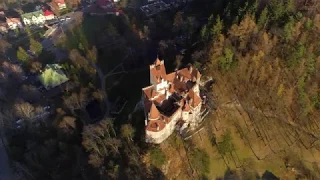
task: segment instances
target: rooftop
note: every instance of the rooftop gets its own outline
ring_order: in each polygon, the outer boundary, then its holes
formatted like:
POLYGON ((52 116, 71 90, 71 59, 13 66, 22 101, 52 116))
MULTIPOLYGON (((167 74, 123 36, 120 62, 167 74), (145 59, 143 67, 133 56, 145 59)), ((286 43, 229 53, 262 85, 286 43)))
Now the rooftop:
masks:
POLYGON ((69 79, 64 73, 61 66, 57 64, 49 64, 51 65, 47 65, 44 71, 39 75, 39 79, 40 81, 46 89, 50 89, 60 85, 68 81, 69 79))
POLYGON ((43 11, 41 10, 37 10, 39 11, 29 12, 31 13, 26 13, 21 15, 22 18, 26 18, 29 19, 33 17, 31 16, 37 16, 35 17, 42 15, 43 15, 43 11))

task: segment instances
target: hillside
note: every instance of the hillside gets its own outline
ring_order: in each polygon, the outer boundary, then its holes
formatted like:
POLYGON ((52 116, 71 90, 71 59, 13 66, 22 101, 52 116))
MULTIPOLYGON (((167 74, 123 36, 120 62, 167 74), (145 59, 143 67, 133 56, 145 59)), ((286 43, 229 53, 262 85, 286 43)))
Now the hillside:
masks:
MULTIPOLYGON (((208 171, 197 171, 197 164, 189 167, 196 170, 191 178, 204 176, 208 179, 256 179, 260 177, 271 179, 270 172, 282 179, 319 179, 320 137, 319 111, 320 105, 320 53, 319 49, 320 15, 306 7, 298 7, 298 1, 270 1, 265 6, 258 3, 248 3, 238 9, 238 14, 231 10, 235 3, 230 2, 222 15, 211 15, 207 24, 203 26, 199 36, 201 41, 199 46, 192 56, 207 77, 212 77, 216 82, 209 90, 214 97, 213 101, 217 108, 207 120, 204 129, 184 143, 192 145, 187 148, 191 158, 194 145, 209 155, 208 171)), ((171 150, 169 154, 167 145, 162 145, 166 155, 173 157, 179 157, 177 154, 173 155, 171 150)), ((181 166, 188 166, 185 162, 181 166)), ((171 177, 174 173, 168 172, 171 177)), ((179 162, 183 162, 183 157, 179 162)))

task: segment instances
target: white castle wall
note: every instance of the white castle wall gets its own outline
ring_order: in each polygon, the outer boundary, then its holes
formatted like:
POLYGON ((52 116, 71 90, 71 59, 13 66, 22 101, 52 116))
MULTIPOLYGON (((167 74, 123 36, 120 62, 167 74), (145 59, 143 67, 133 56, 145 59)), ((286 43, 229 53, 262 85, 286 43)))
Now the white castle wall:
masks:
POLYGON ((177 122, 181 117, 181 109, 180 107, 172 117, 171 116, 171 121, 167 124, 166 125, 164 129, 158 132, 154 132, 146 130, 146 142, 158 144, 162 143, 165 140, 172 134, 175 129, 175 126, 177 122))
POLYGON ((193 129, 197 126, 201 119, 200 117, 201 109, 202 104, 200 102, 199 104, 196 108, 192 109, 192 115, 189 115, 189 118, 190 128, 193 129))
POLYGON ((183 111, 182 114, 182 118, 185 122, 186 121, 189 119, 189 112, 183 111))
POLYGON ((162 130, 158 132, 154 132, 146 130, 146 142, 151 143, 159 144, 169 137, 170 136, 172 132, 170 130, 169 126, 164 126, 166 127, 162 130))

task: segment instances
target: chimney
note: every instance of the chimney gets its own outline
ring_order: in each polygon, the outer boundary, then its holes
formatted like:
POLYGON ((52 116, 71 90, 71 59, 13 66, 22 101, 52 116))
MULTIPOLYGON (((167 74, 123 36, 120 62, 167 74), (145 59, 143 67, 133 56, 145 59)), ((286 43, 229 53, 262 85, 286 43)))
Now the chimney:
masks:
POLYGON ((145 126, 147 126, 147 120, 145 120, 145 126))
POLYGON ((180 79, 181 83, 183 80, 183 76, 181 76, 180 79))
POLYGON ((193 69, 191 64, 189 67, 189 71, 191 75, 193 69))

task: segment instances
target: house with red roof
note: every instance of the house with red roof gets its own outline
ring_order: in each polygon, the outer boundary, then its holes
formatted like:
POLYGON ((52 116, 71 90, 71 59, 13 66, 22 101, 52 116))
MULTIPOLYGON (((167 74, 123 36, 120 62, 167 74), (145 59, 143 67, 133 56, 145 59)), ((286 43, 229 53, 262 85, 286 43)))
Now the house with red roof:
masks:
POLYGON ((8 26, 9 29, 14 30, 18 28, 22 28, 23 27, 21 22, 20 18, 8 18, 10 17, 6 18, 6 22, 8 26))
POLYGON ((65 1, 66 0, 53 0, 52 3, 54 3, 58 6, 59 10, 61 10, 67 8, 65 1))
POLYGON ((43 11, 43 14, 45 18, 45 20, 51 20, 55 18, 55 16, 53 12, 47 9, 43 11))
POLYGON ((163 60, 156 59, 156 60, 150 67, 150 85, 142 89, 142 97, 141 101, 143 105, 145 114, 145 120, 146 142, 158 144, 167 139, 173 132, 176 128, 177 125, 185 127, 195 128, 201 121, 201 114, 202 100, 200 96, 200 91, 199 86, 201 75, 199 71, 194 66, 190 65, 187 67, 167 74, 163 60))

